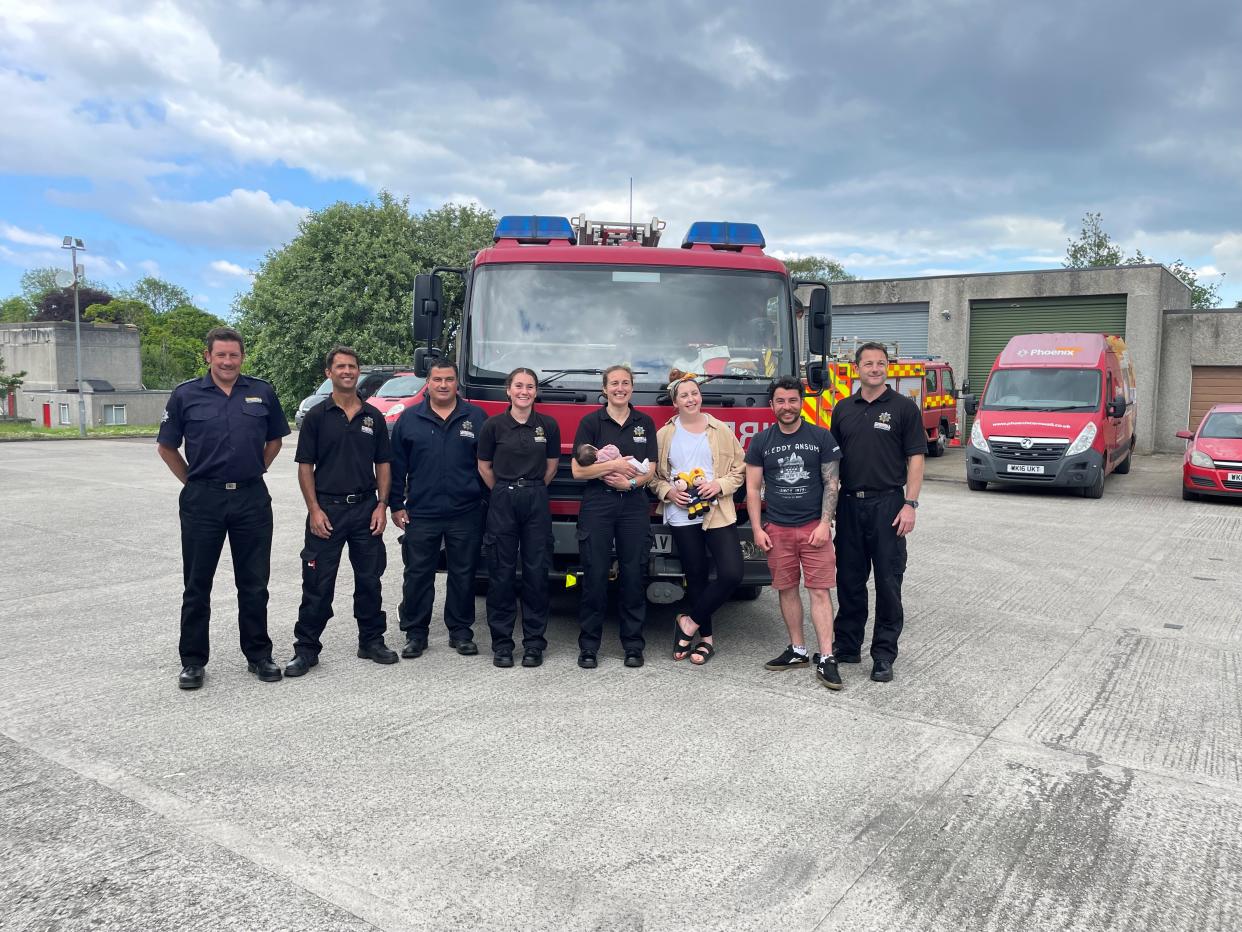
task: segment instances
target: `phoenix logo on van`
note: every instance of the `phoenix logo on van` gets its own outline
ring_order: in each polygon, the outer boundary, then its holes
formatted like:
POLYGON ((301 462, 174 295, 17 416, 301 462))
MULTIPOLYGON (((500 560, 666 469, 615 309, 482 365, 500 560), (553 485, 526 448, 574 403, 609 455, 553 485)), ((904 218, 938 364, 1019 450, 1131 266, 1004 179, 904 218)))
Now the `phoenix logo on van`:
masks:
POLYGON ((1021 349, 1017 351, 1016 355, 1020 357, 1060 357, 1073 356, 1080 351, 1081 347, 1069 347, 1065 348, 1043 349, 1021 349))

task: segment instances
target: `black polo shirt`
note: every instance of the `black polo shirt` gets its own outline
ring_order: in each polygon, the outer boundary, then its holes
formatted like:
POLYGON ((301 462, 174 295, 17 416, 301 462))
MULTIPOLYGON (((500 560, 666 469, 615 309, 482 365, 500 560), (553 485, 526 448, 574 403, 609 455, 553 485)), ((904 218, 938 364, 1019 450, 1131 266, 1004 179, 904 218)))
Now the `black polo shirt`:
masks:
POLYGON ((202 377, 183 382, 172 391, 161 419, 156 443, 176 449, 184 442, 189 481, 208 480, 226 482, 243 482, 259 478, 264 474, 263 449, 267 442, 287 436, 291 431, 270 382, 239 374, 229 395, 221 390, 208 373, 202 377))
POLYGON ((330 394, 324 402, 311 408, 304 417, 295 456, 296 462, 314 465, 315 493, 330 496, 343 496, 376 490, 375 465, 391 462, 392 456, 388 431, 382 413, 365 401, 351 420, 330 394))
MULTIPOLYGON (((576 432, 573 447, 575 453, 582 444, 590 444, 598 448, 612 444, 616 446, 623 458, 631 456, 640 461, 651 460, 653 465, 657 457, 656 430, 653 418, 629 405, 629 413, 624 423, 619 425, 607 414, 607 406, 603 406, 583 417, 576 432)), ((599 478, 587 481, 584 491, 584 499, 611 494, 612 490, 599 478)))
POLYGON ((831 431, 842 451, 841 479, 844 492, 882 491, 904 487, 907 479, 907 456, 927 453, 927 438, 923 428, 921 410, 913 400, 886 387, 884 393, 870 403, 864 400, 860 392, 838 403, 832 411, 831 431))
POLYGON ((478 437, 477 454, 479 461, 491 462, 493 471, 498 482, 510 482, 520 479, 543 481, 549 459, 558 459, 560 455, 560 429, 555 419, 532 409, 526 423, 521 423, 512 417, 511 407, 484 422, 478 437))

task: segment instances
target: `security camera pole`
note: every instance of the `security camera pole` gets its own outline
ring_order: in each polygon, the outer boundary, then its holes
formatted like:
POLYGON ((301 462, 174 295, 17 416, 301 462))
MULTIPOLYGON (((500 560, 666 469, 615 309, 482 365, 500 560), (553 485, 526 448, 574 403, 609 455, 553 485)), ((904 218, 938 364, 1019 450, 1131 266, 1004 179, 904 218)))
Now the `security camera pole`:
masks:
POLYGON ((71 249, 71 265, 73 278, 75 338, 76 346, 76 377, 78 397, 78 410, 80 435, 83 439, 87 436, 85 406, 83 391, 80 326, 79 297, 79 269, 76 259, 76 253, 79 248, 85 251, 85 246, 80 238, 65 236, 62 243, 62 248, 71 249))

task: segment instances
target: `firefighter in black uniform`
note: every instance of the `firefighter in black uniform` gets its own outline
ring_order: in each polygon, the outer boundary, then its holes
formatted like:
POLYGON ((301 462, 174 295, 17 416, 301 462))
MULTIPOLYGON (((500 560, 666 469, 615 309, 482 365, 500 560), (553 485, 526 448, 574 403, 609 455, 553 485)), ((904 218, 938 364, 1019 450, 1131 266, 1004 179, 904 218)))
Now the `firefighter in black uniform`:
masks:
POLYGON ((320 638, 332 613, 335 584, 343 548, 347 545, 354 573, 354 613, 358 627, 358 657, 386 665, 398 662, 398 655, 384 644, 386 617, 382 610, 381 579, 388 561, 383 537, 390 486, 391 450, 383 414, 357 396, 359 369, 356 351, 339 345, 327 353, 325 373, 332 382, 332 395, 307 413, 299 435, 296 456, 299 484, 309 510, 302 559, 302 598, 295 630, 294 657, 284 670, 285 676, 301 676, 317 664, 322 645, 320 638))
POLYGON ((574 452, 587 443, 599 448, 612 444, 620 451, 619 459, 582 466, 575 457, 570 461, 574 478, 587 480, 579 515, 577 534, 584 581, 579 610, 580 628, 578 665, 585 669, 596 669, 607 602, 610 558, 614 543, 620 578, 619 626, 626 667, 642 667, 645 642, 643 631, 646 609, 644 578, 645 563, 651 547, 651 501, 644 487, 655 473, 654 467, 643 473, 627 461, 631 457, 639 461, 656 459, 655 425, 651 417, 632 408, 633 372, 626 366, 612 366, 602 374, 606 405, 582 417, 574 441, 574 452))
POLYGON ((239 641, 250 671, 263 681, 280 681, 282 672, 271 657, 272 644, 267 631, 268 586, 273 525, 271 499, 262 477, 291 431, 270 383, 241 374, 245 345, 239 332, 222 326, 207 332, 205 354, 209 373, 176 386, 168 400, 157 437, 157 453, 183 485, 179 500, 184 582, 179 649, 183 667, 178 680, 181 689, 201 688, 209 655, 209 627, 213 581, 226 535, 229 541, 238 596, 239 641), (178 450, 184 440, 185 458, 178 450))
POLYGON ((485 421, 478 439, 478 468, 483 481, 491 490, 484 542, 488 565, 487 618, 491 634, 494 666, 512 668, 518 593, 515 577, 520 546, 522 574, 519 594, 522 608, 523 667, 537 667, 542 663, 549 604, 548 590, 552 551, 551 544, 552 526, 547 488, 556 473, 560 452, 560 430, 555 419, 534 410, 538 378, 532 369, 518 368, 509 374, 506 385, 511 407, 485 421))
POLYGON ((868 612, 867 580, 874 566, 876 607, 870 654, 873 660, 872 681, 890 682, 904 620, 900 591, 907 562, 906 537, 914 528, 927 446, 919 405, 886 386, 888 355, 883 344, 865 343, 856 350, 855 358, 861 389, 833 409, 831 432, 842 450, 841 481, 842 491, 837 514, 836 556, 839 609, 835 620, 833 652, 838 663, 859 663, 868 612))

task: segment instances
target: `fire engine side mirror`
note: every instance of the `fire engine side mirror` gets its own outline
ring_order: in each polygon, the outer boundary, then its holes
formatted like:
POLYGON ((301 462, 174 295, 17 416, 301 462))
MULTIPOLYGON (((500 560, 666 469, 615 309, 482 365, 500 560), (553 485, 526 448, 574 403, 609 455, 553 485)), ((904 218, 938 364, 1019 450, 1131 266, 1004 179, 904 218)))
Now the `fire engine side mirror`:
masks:
POLYGON ((978 399, 972 394, 967 394, 963 396, 965 411, 968 416, 976 416, 978 409, 978 399))
POLYGON ((419 377, 425 379, 428 377, 430 369, 430 363, 432 359, 440 357, 441 353, 437 347, 419 347, 414 351, 413 367, 414 373, 419 377))
POLYGON ((809 361, 806 366, 806 382, 810 392, 817 394, 823 391, 827 386, 827 382, 825 369, 822 363, 818 361, 809 361))
POLYGON ((971 391, 969 379, 965 379, 961 384, 960 387, 955 394, 955 397, 960 397, 971 394, 971 391))
POLYGON ((416 276, 411 321, 411 330, 414 343, 432 344, 439 340, 442 322, 443 292, 443 280, 436 274, 420 274, 416 276))
POLYGON ((823 356, 827 354, 831 339, 831 304, 827 286, 817 288, 811 293, 808 317, 808 347, 811 356, 823 356))

